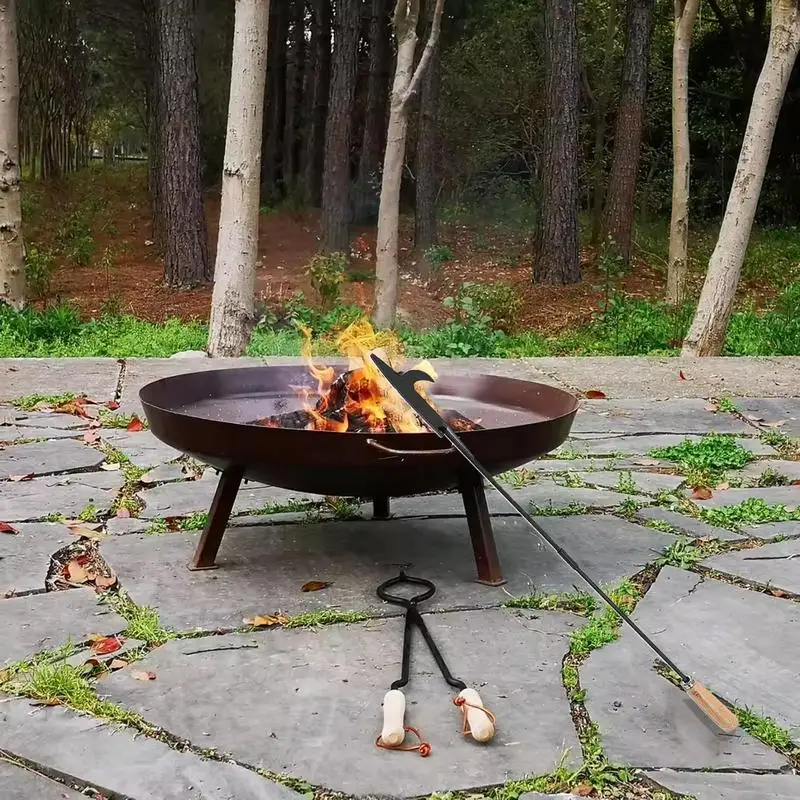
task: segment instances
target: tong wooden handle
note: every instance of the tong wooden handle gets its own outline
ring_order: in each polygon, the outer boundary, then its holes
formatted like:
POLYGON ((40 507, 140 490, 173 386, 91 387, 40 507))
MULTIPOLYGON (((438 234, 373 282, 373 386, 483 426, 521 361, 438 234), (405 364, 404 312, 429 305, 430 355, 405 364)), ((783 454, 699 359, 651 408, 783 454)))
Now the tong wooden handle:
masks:
POLYGON ((403 743, 405 736, 404 724, 405 704, 405 697, 401 691, 394 689, 386 693, 383 703, 383 726, 380 739, 385 745, 397 746, 403 743))
POLYGON ((731 733, 739 727, 739 721, 736 715, 705 687, 695 680, 687 689, 687 693, 692 700, 703 712, 706 716, 710 718, 719 729, 726 733, 731 733))
POLYGON ((469 732, 473 739, 482 743, 490 741, 495 735, 494 718, 486 711, 481 698, 477 691, 471 688, 466 688, 459 693, 458 698, 464 701, 462 707, 466 715, 466 721, 469 732))

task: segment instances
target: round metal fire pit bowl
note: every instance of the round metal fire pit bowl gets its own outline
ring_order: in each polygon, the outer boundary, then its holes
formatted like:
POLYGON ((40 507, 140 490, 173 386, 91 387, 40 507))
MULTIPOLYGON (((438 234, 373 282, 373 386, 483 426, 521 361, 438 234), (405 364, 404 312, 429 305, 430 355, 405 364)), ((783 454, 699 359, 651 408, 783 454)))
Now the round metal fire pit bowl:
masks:
MULTIPOLYGON (((272 428, 257 424, 259 419, 303 408, 296 387, 316 388, 316 383, 304 367, 278 366, 204 371, 173 376, 143 386, 139 395, 152 432, 161 441, 222 471, 237 468, 246 479, 283 488, 325 495, 368 497, 387 497, 453 489, 460 485, 465 470, 464 460, 433 433, 360 433, 272 428)), ((479 374, 475 376, 442 376, 428 388, 439 409, 452 409, 479 423, 485 429, 459 434, 478 459, 493 475, 508 470, 555 449, 567 438, 579 404, 574 395, 544 384, 479 374)))

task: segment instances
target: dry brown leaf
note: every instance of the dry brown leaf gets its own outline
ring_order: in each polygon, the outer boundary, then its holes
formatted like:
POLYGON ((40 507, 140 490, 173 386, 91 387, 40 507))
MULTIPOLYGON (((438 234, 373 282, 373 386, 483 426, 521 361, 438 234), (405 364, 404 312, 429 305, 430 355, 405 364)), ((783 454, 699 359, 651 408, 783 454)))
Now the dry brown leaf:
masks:
POLYGON ((101 436, 101 432, 99 428, 96 428, 87 430, 84 434, 83 437, 84 442, 90 444, 95 443, 100 440, 101 436))
POLYGON ((710 403, 704 406, 704 410, 714 413, 718 412, 719 408, 715 403, 710 403))
POLYGON ((69 580, 74 583, 83 584, 89 581, 90 575, 78 561, 73 560, 66 565, 66 569, 69 580))
POLYGON ((251 618, 244 618, 243 623, 252 627, 268 627, 283 624, 289 619, 283 615, 257 615, 251 618))
POLYGON ((115 652, 122 648, 124 641, 120 636, 105 636, 92 640, 91 649, 97 655, 107 655, 115 652))
POLYGON ((729 489, 730 489, 730 484, 727 482, 722 482, 715 487, 716 491, 725 491, 729 489))
POLYGON ((593 788, 591 784, 585 783, 581 783, 573 790, 574 794, 579 797, 589 797, 593 792, 593 788))
POLYGON ((692 496, 694 499, 705 500, 712 499, 713 494, 710 488, 704 487, 695 487, 692 492, 692 496))
POLYGON ((109 669, 114 670, 120 669, 127 666, 128 662, 124 660, 117 658, 113 658, 107 665, 109 669))
POLYGON ((306 583, 301 587, 301 591, 306 592, 314 592, 319 591, 326 588, 331 585, 332 582, 324 581, 318 581, 314 580, 306 583))
POLYGON ((102 589, 108 589, 117 584, 117 578, 115 575, 107 576, 99 575, 95 577, 94 582, 96 587, 102 589))
POLYGON ((787 592, 777 588, 769 589, 771 595, 775 597, 781 598, 787 596, 787 592))
POLYGON ((64 521, 64 524, 69 528, 84 528, 89 530, 96 531, 103 527, 102 523, 85 522, 79 519, 72 519, 64 521))
POLYGON ((67 527, 71 534, 78 536, 85 539, 96 541, 101 541, 107 537, 103 532, 92 527, 81 525, 72 525, 67 527))
POLYGON ((14 535, 18 534, 18 530, 9 524, 5 522, 0 522, 0 533, 10 534, 14 535))
POLYGON ((22 475, 14 475, 9 477, 10 482, 18 482, 29 481, 33 479, 34 475, 33 473, 22 475))
POLYGON ((120 405, 117 401, 112 399, 106 402, 105 407, 110 410, 115 410, 119 409, 120 405))
POLYGON ((0 670, 0 684, 4 683, 9 680, 11 674, 9 670, 0 670))
POLYGON ((603 391, 599 390, 587 390, 584 394, 587 399, 606 399, 606 395, 603 391))
POLYGON ((684 370, 679 370, 679 372, 678 376, 679 380, 686 380, 686 377, 683 371, 684 370))
POLYGON ((794 480, 790 481, 790 485, 795 486, 796 486, 800 485, 800 479, 796 480, 794 480))
POLYGON ((118 518, 131 518, 131 513, 129 509, 121 505, 117 510, 115 516, 118 518))
POLYGON ((126 427, 129 432, 139 432, 144 430, 144 423, 137 417, 135 415, 126 427))
POLYGON ((131 676, 136 680, 145 681, 151 681, 156 679, 156 673, 151 671, 137 671, 135 670, 131 672, 131 676))

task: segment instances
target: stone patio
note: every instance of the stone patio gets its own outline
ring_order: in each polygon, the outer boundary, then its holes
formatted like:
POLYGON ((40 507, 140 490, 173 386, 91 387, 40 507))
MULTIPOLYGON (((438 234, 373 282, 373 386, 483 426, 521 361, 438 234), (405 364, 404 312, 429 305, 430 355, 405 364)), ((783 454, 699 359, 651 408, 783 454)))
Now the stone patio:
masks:
MULTIPOLYGON (((565 684, 563 667, 574 636, 588 624, 569 600, 587 588, 492 490, 487 497, 507 583, 496 589, 478 584, 461 498, 454 494, 394 499, 391 520, 375 521, 364 498, 332 506, 322 497, 251 484, 242 487, 214 571, 186 570, 218 480, 151 435, 111 426, 112 417, 141 412, 137 391, 148 382, 178 372, 231 366, 206 359, 132 360, 0 360, 0 523, 0 562, 0 797, 5 800, 91 796, 162 800, 279 800, 299 795, 410 798, 457 790, 480 796, 511 780, 526 800, 578 796, 535 793, 532 777, 573 769, 577 794, 597 777, 583 765, 595 725, 609 764, 630 769, 634 782, 597 791, 593 797, 797 800, 800 791, 800 735, 800 520, 799 462, 788 438, 800 436, 800 359, 635 359, 437 360, 439 371, 514 375, 575 391, 603 390, 608 400, 584 400, 568 443, 506 480, 517 501, 531 507, 541 525, 606 587, 632 580, 645 590, 633 616, 679 664, 740 710, 745 725, 730 736, 716 732, 681 691, 655 670, 652 654, 625 628, 615 640, 567 663, 578 670, 581 685, 565 684), (465 738, 453 696, 419 637, 414 640, 406 722, 420 729, 433 748, 429 758, 377 749, 383 695, 400 675, 402 624, 398 608, 381 603, 374 588, 402 568, 437 583, 425 618, 453 673, 478 690, 498 719, 497 737, 487 746, 465 738), (730 434, 751 456, 744 468, 729 471, 708 500, 694 498, 679 465, 653 456, 649 451, 712 433, 730 434), (129 600, 98 595, 87 585, 45 592, 51 556, 80 541, 66 521, 79 517, 100 522, 97 549, 129 600), (20 396, 84 393, 97 402, 117 401, 94 442, 89 419, 15 406, 20 396), (756 497, 779 516, 745 518, 735 529, 703 521, 704 509, 729 509, 756 497), (91 672, 89 694, 68 694, 58 657, 79 668, 89 658, 125 662, 91 672), (122 651, 101 658, 89 648, 94 637, 126 634, 132 632, 122 651), (243 620, 278 613, 291 624, 256 629, 243 620), (140 504, 134 518, 114 516, 122 496, 140 504), (709 398, 729 397, 736 412, 710 411, 709 398), (73 654, 35 658, 71 642, 73 654), (303 591, 309 580, 329 584, 319 591, 303 591), (88 695, 99 718, 86 714, 88 695)), ((292 363, 291 359, 244 359, 237 366, 292 363)))

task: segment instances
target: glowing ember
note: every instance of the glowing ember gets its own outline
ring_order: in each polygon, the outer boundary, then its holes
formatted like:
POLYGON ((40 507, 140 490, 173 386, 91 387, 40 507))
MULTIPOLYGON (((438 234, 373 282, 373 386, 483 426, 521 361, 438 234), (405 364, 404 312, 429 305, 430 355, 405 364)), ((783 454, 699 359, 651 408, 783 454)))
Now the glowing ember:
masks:
MULTIPOLYGON (((305 388, 298 390, 303 399, 303 410, 261 420, 261 424, 273 427, 284 427, 343 432, 426 432, 427 428, 386 381, 369 357, 374 352, 397 369, 402 369, 403 363, 399 342, 391 333, 375 331, 367 319, 359 319, 338 335, 337 344, 339 351, 349 359, 348 369, 337 377, 333 368, 315 366, 312 361, 310 331, 304 329, 303 355, 317 384, 316 391, 305 388)), ((446 415, 464 431, 480 427, 453 411, 446 415)), ((415 366, 435 379, 437 375, 432 366, 425 360, 415 366)), ((425 382, 417 383, 417 390, 433 405, 425 393, 425 382)))

